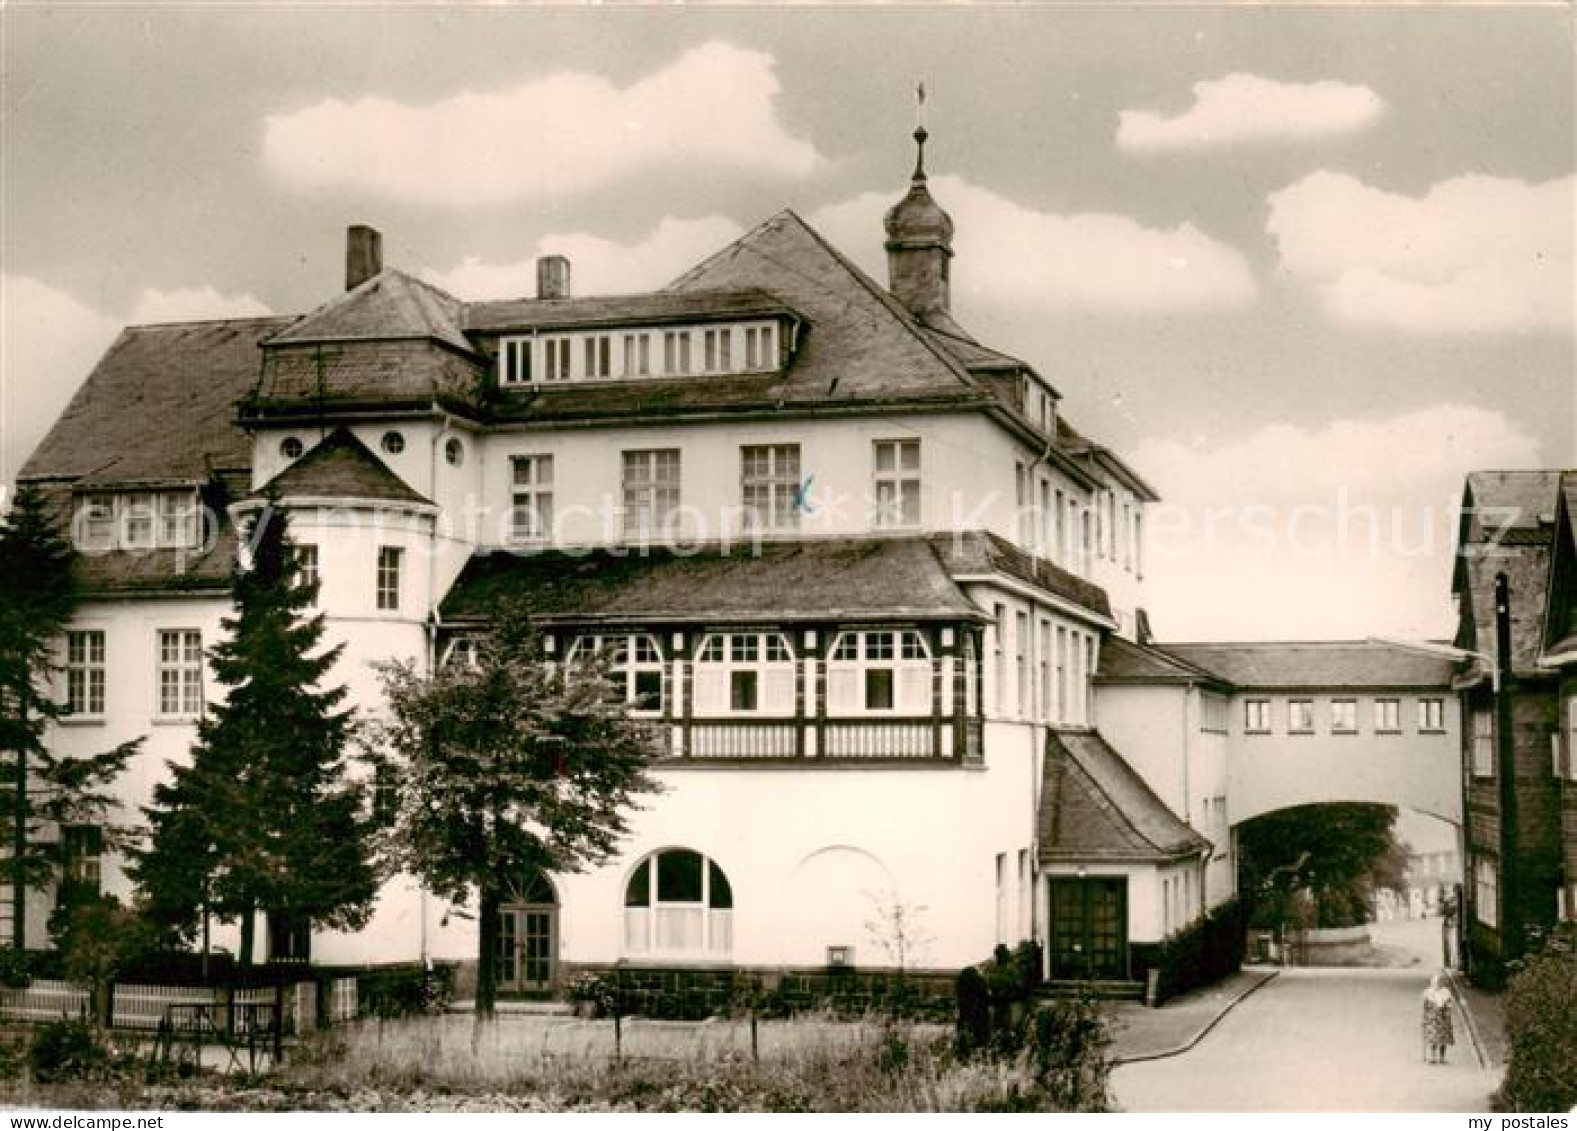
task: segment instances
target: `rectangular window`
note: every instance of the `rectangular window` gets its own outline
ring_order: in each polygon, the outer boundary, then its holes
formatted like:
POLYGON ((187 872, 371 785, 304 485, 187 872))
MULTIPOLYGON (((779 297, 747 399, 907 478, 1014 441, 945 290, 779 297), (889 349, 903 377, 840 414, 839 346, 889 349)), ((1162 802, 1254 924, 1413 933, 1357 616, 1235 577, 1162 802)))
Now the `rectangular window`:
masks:
POLYGON ((385 546, 378 549, 376 576, 376 609, 386 611, 398 610, 400 606, 400 597, 403 548, 385 546))
POLYGON ((1071 657, 1069 633, 1066 628, 1059 626, 1056 631, 1056 647, 1054 659, 1055 669, 1055 690, 1059 715, 1062 721, 1071 722, 1071 698, 1069 690, 1071 657))
POLYGON ((138 492, 123 496, 121 503, 122 546, 128 550, 151 549, 155 546, 156 503, 154 494, 138 492))
POLYGON ((531 338, 504 338, 500 344, 499 364, 500 382, 505 385, 528 383, 533 380, 532 358, 533 342, 531 338))
POLYGON ((1333 733, 1346 734, 1352 734, 1358 732, 1357 713, 1357 701, 1353 699, 1336 699, 1331 702, 1331 728, 1333 733))
POLYGON ((680 449, 629 450, 622 453, 622 487, 625 536, 630 537, 643 537, 669 531, 678 508, 680 496, 680 449))
POLYGON ((745 367, 747 371, 768 371, 776 368, 777 362, 774 347, 774 330, 772 326, 766 326, 746 328, 744 334, 745 367))
POLYGON ((197 499, 195 493, 175 492, 161 492, 157 497, 159 545, 170 548, 186 548, 198 545, 197 527, 198 523, 197 499))
POLYGON ((113 548, 116 543, 114 497, 109 495, 89 495, 82 500, 77 513, 76 543, 79 549, 85 552, 102 552, 113 548))
POLYGON ((552 381, 570 380, 571 375, 571 338, 546 338, 544 342, 544 379, 552 381))
POLYGON ((735 670, 730 673, 730 708, 735 711, 754 711, 758 709, 758 673, 754 670, 735 670))
POLYGON ((593 335, 584 338, 584 375, 589 378, 608 378, 611 374, 611 337, 607 335, 593 335))
POLYGON ((1068 533, 1066 507, 1066 498, 1063 491, 1059 489, 1055 492, 1055 502, 1053 539, 1050 554, 1061 565, 1068 566, 1068 533))
POLYGON ((1480 922, 1489 927, 1494 928, 1498 927, 1498 870, 1495 861, 1477 856, 1474 863, 1473 877, 1475 900, 1475 915, 1480 922))
POLYGON ((995 919, 996 941, 1000 943, 1007 943, 1007 858, 1005 853, 996 853, 995 858, 995 919))
POLYGON ((799 527, 799 509, 797 502, 800 478, 800 447, 796 444, 748 445, 741 448, 742 474, 742 503, 747 524, 754 530, 791 530, 799 527))
POLYGON ((920 441, 916 439, 875 441, 873 445, 874 463, 873 487, 874 503, 873 521, 876 528, 909 528, 919 526, 921 519, 921 484, 920 441))
POLYGON ((992 628, 993 646, 993 664, 992 671, 995 684, 995 708, 998 715, 1005 715, 1009 672, 1006 668, 1006 648, 1005 635, 1007 631, 1007 622, 1005 605, 997 603, 993 607, 994 619, 992 628))
POLYGON ((1021 940, 1033 937, 1032 884, 1028 850, 1020 849, 1017 854, 1018 896, 1017 938, 1021 940))
POLYGON ((319 547, 314 544, 294 544, 291 549, 297 583, 314 590, 320 583, 319 566, 319 547))
POLYGON ((1375 701, 1374 729, 1380 733, 1400 733, 1400 700, 1393 698, 1382 698, 1375 701))
POLYGON ((1289 701, 1288 732, 1295 734, 1305 734, 1312 733, 1314 729, 1314 722, 1313 701, 1306 699, 1294 699, 1289 701))
POLYGON ((69 824, 61 827, 61 896, 80 898, 99 894, 102 886, 102 858, 104 850, 103 828, 97 825, 83 824, 69 824))
POLYGON ((1201 729, 1208 733, 1226 734, 1228 729, 1227 700, 1224 695, 1205 691, 1201 697, 1201 729))
POLYGON ((664 346, 664 372, 668 374, 686 374, 691 372, 691 335, 689 331, 668 331, 663 334, 664 346))
POLYGON ((73 716, 101 716, 105 709, 105 632, 98 630, 68 631, 66 671, 67 690, 66 713, 73 716))
POLYGON ((1489 709, 1475 709, 1472 715, 1472 738, 1471 761, 1472 776, 1480 778, 1494 777, 1494 717, 1489 709))
POLYGON ((1015 615, 1015 637, 1017 680, 1017 713, 1020 718, 1027 720, 1033 718, 1032 689, 1030 679, 1030 652, 1032 644, 1031 637, 1030 618, 1026 612, 1018 611, 1015 615))
POLYGON ((158 714, 167 717, 194 717, 201 713, 203 704, 202 683, 202 652, 201 633, 196 630, 162 630, 157 633, 156 667, 158 690, 158 714))
POLYGON ((523 541, 539 541, 551 538, 553 527, 553 455, 538 454, 512 457, 512 491, 511 538, 523 541))
POLYGON ((1430 733, 1437 733, 1445 731, 1444 708, 1444 700, 1439 698, 1424 698, 1419 700, 1419 710, 1418 727, 1421 732, 1430 733))
POLYGON ((1566 704, 1566 775, 1570 780, 1577 781, 1577 695, 1568 698, 1566 704))
POLYGON ((1247 699, 1244 704, 1245 710, 1244 727, 1245 733, 1258 734, 1270 733, 1271 729, 1270 702, 1264 699, 1247 699))
POLYGON ((1042 618, 1039 627, 1038 665, 1040 692, 1040 714, 1043 719, 1052 720, 1060 717, 1062 704, 1055 702, 1051 663, 1052 647, 1052 625, 1048 619, 1042 618))
POLYGON ((1049 480, 1041 480, 1039 494, 1039 524, 1040 528, 1039 543, 1039 554, 1049 559, 1053 557, 1055 550, 1055 536, 1051 485, 1049 480))

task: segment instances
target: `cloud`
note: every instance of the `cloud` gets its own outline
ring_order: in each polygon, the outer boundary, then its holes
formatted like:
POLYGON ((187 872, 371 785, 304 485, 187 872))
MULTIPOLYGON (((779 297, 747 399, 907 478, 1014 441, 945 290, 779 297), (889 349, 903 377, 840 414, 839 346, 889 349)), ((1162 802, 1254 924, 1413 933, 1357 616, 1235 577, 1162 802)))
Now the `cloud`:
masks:
POLYGON ((9 483, 123 326, 128 323, 262 315, 269 312, 252 296, 229 297, 209 287, 171 291, 145 290, 133 301, 129 314, 99 311, 65 292, 29 276, 0 274, 0 484, 9 483))
POLYGON ((599 75, 564 71, 492 93, 463 91, 433 104, 417 106, 375 96, 351 102, 333 100, 266 119, 263 160, 286 183, 301 191, 333 189, 427 205, 461 207, 561 198, 665 169, 682 169, 699 178, 726 169, 803 178, 823 162, 813 145, 791 135, 775 115, 774 100, 780 89, 772 56, 713 41, 689 50, 672 63, 620 89, 599 75))
POLYGON ((1539 443, 1498 411, 1467 405, 1443 404, 1383 418, 1333 420, 1321 427, 1271 425, 1227 443, 1154 436, 1135 447, 1133 461, 1165 497, 1151 516, 1147 598, 1162 638, 1360 638, 1370 635, 1449 635, 1449 579, 1463 478, 1473 468, 1540 467, 1539 443))
POLYGON ((1337 82, 1286 83, 1241 72, 1193 84, 1194 102, 1185 112, 1171 117, 1145 110, 1125 110, 1120 113, 1116 142, 1119 149, 1137 152, 1191 150, 1247 143, 1324 138, 1359 131, 1379 120, 1386 103, 1369 88, 1337 82))
POLYGON ((531 259, 509 264, 489 264, 470 256, 447 272, 425 270, 422 277, 465 300, 529 297, 536 295, 536 256, 561 254, 571 259, 573 294, 618 294, 658 289, 700 260, 737 238, 744 231, 736 221, 722 217, 712 216, 698 219, 664 218, 650 234, 628 245, 586 233, 550 234, 539 240, 531 259))
POLYGON ((1282 270, 1313 287, 1333 319, 1351 325, 1382 326, 1420 334, 1464 334, 1567 330, 1573 325, 1573 176, 1533 185, 1516 179, 1471 175, 1436 183, 1421 198, 1394 194, 1368 186, 1347 174, 1319 171, 1269 196, 1267 230, 1278 242, 1282 270))
MULTIPOLYGON (((931 192, 954 219, 953 301, 1001 311, 1072 310, 1123 313, 1240 309, 1254 302, 1257 288, 1248 264, 1238 251, 1186 223, 1170 229, 1147 228, 1128 216, 1099 213, 1056 214, 1032 210, 953 176, 931 178, 931 192)), ((808 219, 836 245, 849 251, 878 281, 887 279, 880 244, 883 214, 903 193, 899 190, 868 194, 815 211, 808 219)))

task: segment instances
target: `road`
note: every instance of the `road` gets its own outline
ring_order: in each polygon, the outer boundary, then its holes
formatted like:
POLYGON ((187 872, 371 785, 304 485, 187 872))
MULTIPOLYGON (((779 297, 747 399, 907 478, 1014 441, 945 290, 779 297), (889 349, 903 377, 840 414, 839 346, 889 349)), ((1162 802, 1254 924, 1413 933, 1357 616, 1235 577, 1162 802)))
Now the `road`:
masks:
POLYGON ((1421 996, 1429 978, 1429 968, 1389 969, 1290 969, 1239 1004, 1194 1049, 1180 1056, 1122 1066, 1113 1072, 1112 1083, 1119 1109, 1138 1112, 1335 1111, 1485 1112, 1496 1082, 1479 1064, 1459 1010, 1454 1020, 1457 1040, 1444 1067, 1423 1063, 1420 1041, 1421 996))

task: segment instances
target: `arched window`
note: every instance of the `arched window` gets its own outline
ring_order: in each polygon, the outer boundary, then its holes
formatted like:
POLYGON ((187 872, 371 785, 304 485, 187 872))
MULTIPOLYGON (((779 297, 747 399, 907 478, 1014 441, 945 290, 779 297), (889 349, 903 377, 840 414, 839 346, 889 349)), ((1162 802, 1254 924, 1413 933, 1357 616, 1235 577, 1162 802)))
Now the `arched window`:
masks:
POLYGON ((663 712, 665 683, 663 657, 656 638, 644 633, 578 637, 571 648, 569 658, 571 662, 598 654, 606 654, 609 662, 609 673, 616 693, 629 706, 631 715, 659 715, 663 712))
POLYGON ((697 716, 751 715, 772 716, 792 716, 795 709, 795 680, 793 655, 785 635, 778 632, 715 632, 705 637, 696 655, 694 711, 697 716))
POLYGON ((924 640, 916 630, 868 630, 843 632, 835 641, 828 662, 828 687, 829 709, 833 714, 889 714, 912 715, 929 714, 932 706, 931 659, 924 640))
POLYGON ((732 947, 732 891, 724 872, 714 861, 690 849, 662 849, 641 862, 629 878, 624 898, 625 951, 632 955, 699 958, 728 957, 732 947))

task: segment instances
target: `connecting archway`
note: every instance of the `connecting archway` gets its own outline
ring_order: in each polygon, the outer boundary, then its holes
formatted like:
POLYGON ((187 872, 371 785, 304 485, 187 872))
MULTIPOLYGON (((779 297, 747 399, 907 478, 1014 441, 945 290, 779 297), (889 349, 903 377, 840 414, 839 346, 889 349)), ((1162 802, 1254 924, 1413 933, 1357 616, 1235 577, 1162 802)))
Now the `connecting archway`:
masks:
POLYGON ((1245 741, 1232 750, 1228 758, 1228 819, 1234 827, 1276 811, 1317 803, 1370 803, 1417 811, 1458 826, 1462 825, 1461 751, 1453 735, 1423 739, 1329 736, 1287 736, 1272 740, 1245 741))

